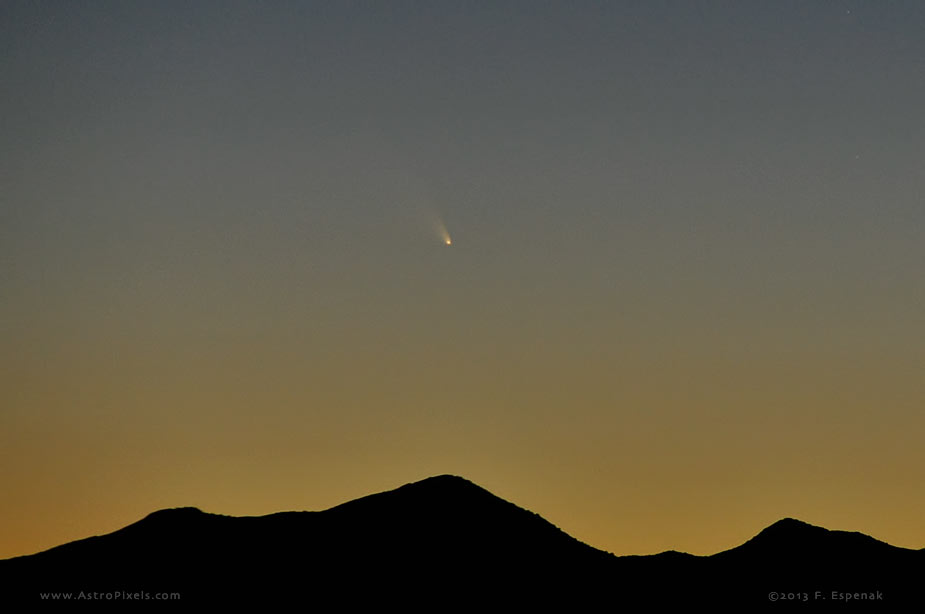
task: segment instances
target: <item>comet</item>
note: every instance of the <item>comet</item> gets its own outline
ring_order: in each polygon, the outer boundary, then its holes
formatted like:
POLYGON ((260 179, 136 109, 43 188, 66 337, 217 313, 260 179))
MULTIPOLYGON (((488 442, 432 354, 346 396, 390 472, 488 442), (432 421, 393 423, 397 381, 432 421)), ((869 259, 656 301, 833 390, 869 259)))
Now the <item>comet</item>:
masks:
POLYGON ((441 220, 437 220, 435 226, 438 235, 444 244, 444 245, 448 246, 452 245, 452 240, 450 235, 445 225, 441 220))

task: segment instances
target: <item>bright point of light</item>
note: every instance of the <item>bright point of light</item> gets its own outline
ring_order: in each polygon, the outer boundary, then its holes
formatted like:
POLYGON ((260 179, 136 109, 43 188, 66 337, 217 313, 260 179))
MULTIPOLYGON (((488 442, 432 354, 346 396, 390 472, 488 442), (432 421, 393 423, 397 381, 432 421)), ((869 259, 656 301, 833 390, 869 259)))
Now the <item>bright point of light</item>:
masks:
POLYGON ((447 246, 452 245, 452 240, 448 237, 446 237, 444 241, 447 246))

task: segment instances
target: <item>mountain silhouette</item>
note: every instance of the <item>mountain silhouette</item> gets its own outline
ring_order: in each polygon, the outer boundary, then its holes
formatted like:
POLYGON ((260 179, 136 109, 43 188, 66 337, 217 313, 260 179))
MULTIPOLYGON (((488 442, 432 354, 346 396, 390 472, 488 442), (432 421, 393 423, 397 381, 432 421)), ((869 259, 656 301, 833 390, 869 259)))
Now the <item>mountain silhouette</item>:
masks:
POLYGON ((621 609, 665 605, 681 606, 726 604, 753 609, 778 598, 776 609, 797 603, 838 603, 850 594, 851 600, 896 606, 919 603, 918 585, 925 569, 925 551, 897 548, 862 534, 828 530, 791 519, 776 522, 739 547, 706 557, 672 551, 648 556, 616 556, 580 542, 537 515, 500 498, 461 477, 438 476, 315 512, 283 512, 260 517, 235 517, 206 513, 192 507, 160 510, 118 531, 62 545, 40 553, 0 561, 0 582, 6 602, 37 602, 65 596, 123 605, 126 600, 174 599, 186 605, 297 604, 309 608, 399 607, 404 610, 423 610, 564 607, 621 609))

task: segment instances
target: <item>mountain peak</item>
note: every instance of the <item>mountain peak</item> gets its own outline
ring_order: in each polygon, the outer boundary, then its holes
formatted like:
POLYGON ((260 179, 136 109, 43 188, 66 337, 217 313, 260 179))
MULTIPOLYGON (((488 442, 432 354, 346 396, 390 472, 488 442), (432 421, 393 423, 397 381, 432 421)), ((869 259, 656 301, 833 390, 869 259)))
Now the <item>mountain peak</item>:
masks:
POLYGON ((713 556, 723 559, 730 557, 761 557, 791 566, 810 565, 818 565, 821 560, 831 567, 836 567, 850 560, 860 561, 866 558, 874 558, 885 552, 896 552, 902 550, 859 532, 831 530, 792 518, 784 518, 770 525, 740 546, 713 556))
POLYGON ((459 476, 448 474, 442 474, 406 484, 398 488, 393 492, 406 491, 420 491, 429 495, 439 494, 444 495, 455 493, 459 494, 468 493, 484 493, 493 496, 490 492, 479 486, 471 481, 459 476))
POLYGON ((400 509, 404 513, 433 513, 437 510, 454 510, 459 513, 489 504, 502 503, 507 506, 516 507, 504 501, 485 489, 466 479, 455 475, 443 474, 408 483, 395 489, 370 495, 337 506, 331 510, 350 511, 364 509, 373 505, 379 513, 389 509, 400 509))
POLYGON ((167 508, 155 511, 147 515, 143 520, 157 520, 169 518, 190 518, 201 515, 205 515, 206 513, 195 507, 188 506, 184 507, 167 508))
POLYGON ((757 549, 767 552, 784 552, 791 551, 795 548, 802 549, 808 546, 812 548, 828 546, 833 533, 827 529, 793 518, 788 517, 777 521, 762 530, 738 548, 757 549))
POLYGON ((782 536, 803 535, 814 533, 821 533, 828 532, 828 530, 794 518, 787 517, 777 521, 767 527, 760 532, 758 536, 764 535, 779 538, 782 536))
POLYGON ((476 488, 480 490, 484 490, 479 486, 464 477, 450 474, 441 474, 435 476, 424 478, 424 479, 406 484, 405 487, 420 487, 461 488, 476 488))

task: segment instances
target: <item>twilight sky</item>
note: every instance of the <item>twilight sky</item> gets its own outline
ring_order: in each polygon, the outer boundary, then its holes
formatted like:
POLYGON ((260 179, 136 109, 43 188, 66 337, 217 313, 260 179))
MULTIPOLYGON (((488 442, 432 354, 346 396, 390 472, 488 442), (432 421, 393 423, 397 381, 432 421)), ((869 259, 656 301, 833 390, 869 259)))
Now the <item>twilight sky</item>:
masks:
POLYGON ((456 473, 540 514, 579 539, 621 555, 672 549, 705 554, 732 547, 781 517, 867 533, 902 547, 925 547, 925 153, 925 4, 916 1, 538 2, 60 2, 0 3, 0 558, 23 554, 121 527, 158 508, 191 505, 216 513, 253 515, 291 509, 318 509, 439 473, 456 473), (446 247, 437 230, 443 222, 454 240, 446 247))

